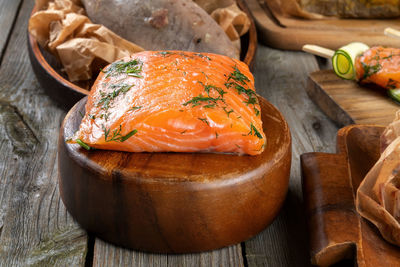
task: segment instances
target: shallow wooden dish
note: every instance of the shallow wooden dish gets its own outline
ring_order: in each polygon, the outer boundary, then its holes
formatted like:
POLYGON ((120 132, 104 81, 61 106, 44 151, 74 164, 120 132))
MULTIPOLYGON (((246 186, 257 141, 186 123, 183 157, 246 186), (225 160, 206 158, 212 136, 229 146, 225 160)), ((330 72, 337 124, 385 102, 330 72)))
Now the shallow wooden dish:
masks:
POLYGON ((329 266, 343 259, 354 258, 359 267, 392 266, 399 266, 400 260, 400 248, 392 245, 384 240, 375 226, 359 216, 355 207, 355 196, 357 189, 367 173, 379 158, 380 154, 380 136, 384 129, 382 126, 352 125, 340 129, 337 136, 337 154, 317 153, 308 153, 301 155, 301 160, 303 184, 303 193, 307 216, 310 235, 310 244, 312 263, 321 266, 329 266))
POLYGON ((280 112, 271 104, 260 96, 263 126, 268 141, 265 150, 260 156, 243 156, 208 153, 132 153, 100 150, 88 151, 75 144, 66 144, 65 139, 71 136, 78 128, 87 98, 82 99, 67 114, 60 130, 58 149, 59 181, 61 197, 67 209, 83 228, 112 243, 137 250, 167 253, 181 253, 205 251, 219 248, 237 243, 252 237, 270 224, 281 208, 287 191, 291 161, 291 138, 288 126, 280 112))
MULTIPOLYGON (((39 82, 44 89, 46 93, 62 107, 69 110, 73 105, 83 97, 89 94, 90 85, 95 81, 89 81, 78 84, 73 83, 68 80, 66 74, 61 72, 61 66, 57 61, 54 56, 40 48, 34 37, 28 33, 28 48, 30 60, 35 74, 39 82)), ((243 0, 237 0, 239 7, 248 14, 251 21, 250 29, 248 33, 241 37, 241 44, 242 50, 240 58, 244 62, 252 69, 254 64, 257 45, 257 35, 256 28, 246 4, 243 0)), ((35 11, 35 6, 32 13, 32 15, 35 11)))

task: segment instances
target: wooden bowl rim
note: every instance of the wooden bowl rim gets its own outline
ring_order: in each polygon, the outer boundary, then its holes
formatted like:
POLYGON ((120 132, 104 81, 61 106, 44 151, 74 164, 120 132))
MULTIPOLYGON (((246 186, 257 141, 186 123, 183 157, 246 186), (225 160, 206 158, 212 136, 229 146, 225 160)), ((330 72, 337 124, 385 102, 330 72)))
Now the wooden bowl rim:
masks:
MULTIPOLYGON (((263 97, 257 95, 259 99, 269 106, 269 108, 274 110, 275 114, 282 123, 282 131, 280 135, 282 139, 280 148, 275 151, 273 156, 274 162, 280 162, 285 157, 288 152, 291 154, 291 148, 292 140, 289 126, 283 115, 276 107, 263 97)), ((58 145, 67 145, 66 151, 68 151, 69 156, 75 161, 82 161, 83 157, 86 157, 86 153, 91 153, 83 149, 81 153, 69 153, 79 147, 75 144, 65 144, 66 137, 65 134, 65 126, 69 121, 81 104, 84 107, 88 97, 84 97, 75 104, 70 110, 65 117, 60 128, 60 135, 63 139, 60 138, 59 142, 65 142, 58 145), (72 148, 72 145, 76 148, 72 148)), ((254 176, 253 172, 253 175, 248 175, 248 177, 241 177, 233 179, 228 177, 214 180, 212 182, 194 179, 190 180, 179 180, 180 182, 201 184, 205 187, 212 186, 216 184, 222 183, 227 186, 245 181, 254 176)), ((159 182, 176 183, 178 180, 173 178, 161 177, 160 178, 154 177, 146 177, 145 179, 141 177, 131 177, 127 178, 121 177, 125 182, 140 183, 148 183, 159 182)), ((99 174, 104 174, 104 167, 98 164, 95 160, 89 159, 85 164, 85 168, 89 169, 93 172, 99 174)), ((257 170, 261 170, 267 165, 271 164, 270 160, 261 163, 252 170, 254 173, 257 170)), ((257 157, 269 152, 266 148, 262 154, 254 156, 246 155, 238 157, 257 157)), ((134 153, 132 152, 111 151, 114 153, 134 153)), ((165 152, 160 152, 160 154, 164 153, 179 154, 183 153, 165 152)), ((189 154, 209 154, 207 153, 186 153, 189 154)), ((226 154, 226 156, 239 156, 232 154, 226 154)), ((263 120, 263 128, 265 128, 265 123, 263 120)), ((268 138, 267 136, 267 142, 272 142, 268 138)), ((152 152, 141 152, 144 153, 154 153, 152 152)), ((265 116, 270 116, 270 114, 266 114, 265 116)), ((103 150, 106 152, 111 152, 107 150, 103 150)), ((220 156, 225 154, 216 154, 220 156)), ((104 179, 105 182, 110 180, 104 179)), ((120 173, 124 173, 123 169, 120 173)), ((98 177, 102 177, 102 175, 98 175, 98 177)))
MULTIPOLYGON (((59 83, 68 88, 84 96, 89 95, 89 90, 83 88, 78 86, 62 76, 52 68, 48 62, 45 59, 39 47, 38 43, 34 37, 28 32, 28 42, 32 49, 33 53, 36 58, 38 62, 42 67, 48 74, 56 79, 59 83)), ((250 20, 249 37, 249 44, 247 47, 247 51, 243 60, 243 62, 251 68, 252 68, 255 60, 255 56, 257 47, 257 33, 255 23, 249 10, 246 4, 243 0, 236 0, 240 9, 241 9, 246 13, 250 20), (251 44, 255 44, 252 46, 251 44)), ((36 5, 32 8, 31 17, 36 11, 36 5)))

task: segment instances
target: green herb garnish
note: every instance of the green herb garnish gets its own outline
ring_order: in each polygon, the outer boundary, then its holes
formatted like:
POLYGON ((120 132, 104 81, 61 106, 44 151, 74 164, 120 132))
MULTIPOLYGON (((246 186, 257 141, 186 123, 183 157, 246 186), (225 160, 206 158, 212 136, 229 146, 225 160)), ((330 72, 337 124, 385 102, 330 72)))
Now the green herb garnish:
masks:
POLYGON ((107 110, 108 110, 109 106, 111 101, 115 98, 121 93, 125 94, 127 92, 133 87, 133 85, 123 84, 118 84, 114 85, 111 85, 112 92, 106 94, 105 92, 100 91, 100 96, 102 97, 97 104, 97 106, 98 106, 102 105, 102 109, 107 110))
POLYGON ((208 125, 209 125, 209 123, 206 118, 197 118, 202 121, 208 125))
POLYGON ((240 71, 237 67, 236 65, 234 68, 234 71, 229 75, 228 80, 228 81, 232 79, 243 84, 243 85, 247 84, 244 82, 250 82, 250 79, 242 73, 240 71))
POLYGON ((133 111, 139 109, 143 108, 141 107, 143 106, 136 106, 132 107, 130 110, 129 108, 130 112, 132 110, 133 111))
POLYGON ((139 60, 135 59, 127 62, 122 61, 118 61, 111 64, 107 69, 108 70, 102 70, 103 73, 106 73, 106 77, 113 76, 124 73, 130 76, 140 78, 144 77, 140 75, 140 74, 142 70, 143 63, 139 60))
POLYGON ((253 135, 259 138, 260 139, 262 139, 263 138, 259 131, 257 129, 253 124, 252 122, 250 126, 250 132, 246 135, 253 135))
POLYGON ((77 144, 78 144, 83 148, 89 151, 90 150, 94 148, 92 148, 87 144, 85 143, 81 140, 79 139, 77 139, 75 140, 77 144))
POLYGON ((105 142, 117 141, 122 142, 126 141, 126 140, 137 133, 137 131, 136 129, 123 136, 121 133, 122 126, 120 125, 118 129, 113 130, 111 137, 110 134, 110 130, 112 129, 107 129, 103 124, 102 126, 104 133, 105 138, 105 142))
POLYGON ((182 105, 186 106, 190 104, 192 105, 192 107, 198 106, 202 104, 202 103, 211 104, 216 104, 218 100, 219 101, 222 101, 223 99, 219 97, 218 98, 214 98, 209 96, 204 96, 200 94, 199 96, 194 97, 190 100, 182 104, 182 105))

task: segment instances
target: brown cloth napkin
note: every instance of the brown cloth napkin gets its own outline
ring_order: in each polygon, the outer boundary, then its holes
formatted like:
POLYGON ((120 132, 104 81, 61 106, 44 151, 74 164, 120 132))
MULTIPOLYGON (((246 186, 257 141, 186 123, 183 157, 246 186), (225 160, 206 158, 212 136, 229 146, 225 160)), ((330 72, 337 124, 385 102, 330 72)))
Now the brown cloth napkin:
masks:
POLYGON ((366 176, 360 185, 357 191, 356 203, 357 209, 360 215, 368 220, 376 226, 384 238, 391 243, 400 246, 400 111, 398 111, 395 119, 385 130, 381 137, 381 150, 383 151, 380 158, 366 176))

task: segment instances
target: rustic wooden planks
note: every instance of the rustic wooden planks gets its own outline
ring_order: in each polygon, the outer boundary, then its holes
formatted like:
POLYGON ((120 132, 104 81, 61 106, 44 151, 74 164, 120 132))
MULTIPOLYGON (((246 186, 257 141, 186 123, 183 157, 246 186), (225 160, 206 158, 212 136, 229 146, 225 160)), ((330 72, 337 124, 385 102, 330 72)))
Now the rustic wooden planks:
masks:
POLYGON ((319 68, 314 56, 299 52, 286 52, 259 46, 258 51, 255 71, 256 87, 258 92, 278 108, 283 114, 288 122, 292 136, 292 165, 289 190, 285 204, 280 214, 271 226, 254 238, 245 243, 245 250, 248 266, 309 266, 310 262, 308 250, 308 240, 303 209, 303 201, 301 185, 301 172, 299 162, 299 157, 303 152, 318 151, 334 151, 334 142, 337 128, 319 109, 308 97, 304 89, 306 85, 308 73, 319 68))
MULTIPOLYGON (((87 246, 87 236, 66 212, 58 193, 57 180, 56 153, 55 148, 59 125, 65 113, 55 105, 43 92, 33 75, 26 53, 26 26, 33 0, 25 0, 7 48, 0 70, 0 226, 2 230, 0 237, 0 266, 19 265, 61 265, 84 266, 86 251, 94 248, 87 246)), ((93 266, 99 266, 273 266, 309 266, 307 235, 304 219, 300 177, 299 155, 305 152, 315 151, 332 152, 337 128, 308 98, 304 90, 308 73, 318 69, 314 56, 301 53, 278 51, 260 45, 257 55, 255 74, 258 92, 278 107, 287 119, 292 132, 293 142, 293 157, 290 187, 284 208, 272 225, 257 236, 243 244, 201 254, 171 255, 149 254, 122 249, 96 239, 93 254, 93 266)))
MULTIPOLYGON (((56 147, 59 125, 65 113, 55 106, 39 87, 30 66, 26 48, 26 35, 28 19, 33 5, 33 1, 24 1, 3 58, 0 70, 0 177, 0 226, 2 230, 0 237, 0 266, 84 266, 87 247, 87 239, 86 234, 73 220, 67 212, 60 199, 57 182, 56 147)), ((2 19, 5 10, 0 9, 2 19)))
POLYGON ((97 238, 96 240, 94 251, 94 256, 93 267, 111 266, 168 266, 172 267, 177 266, 182 266, 195 267, 200 266, 204 267, 213 266, 235 266, 239 267, 244 266, 241 251, 240 245, 232 246, 218 250, 202 253, 177 255, 167 254, 153 254, 133 251, 113 246, 97 238))
POLYGON ((0 1, 0 59, 2 58, 5 50, 6 44, 13 27, 15 20, 15 18, 17 14, 22 0, 18 0, 10 1, 4 0, 6 1, 0 1))

